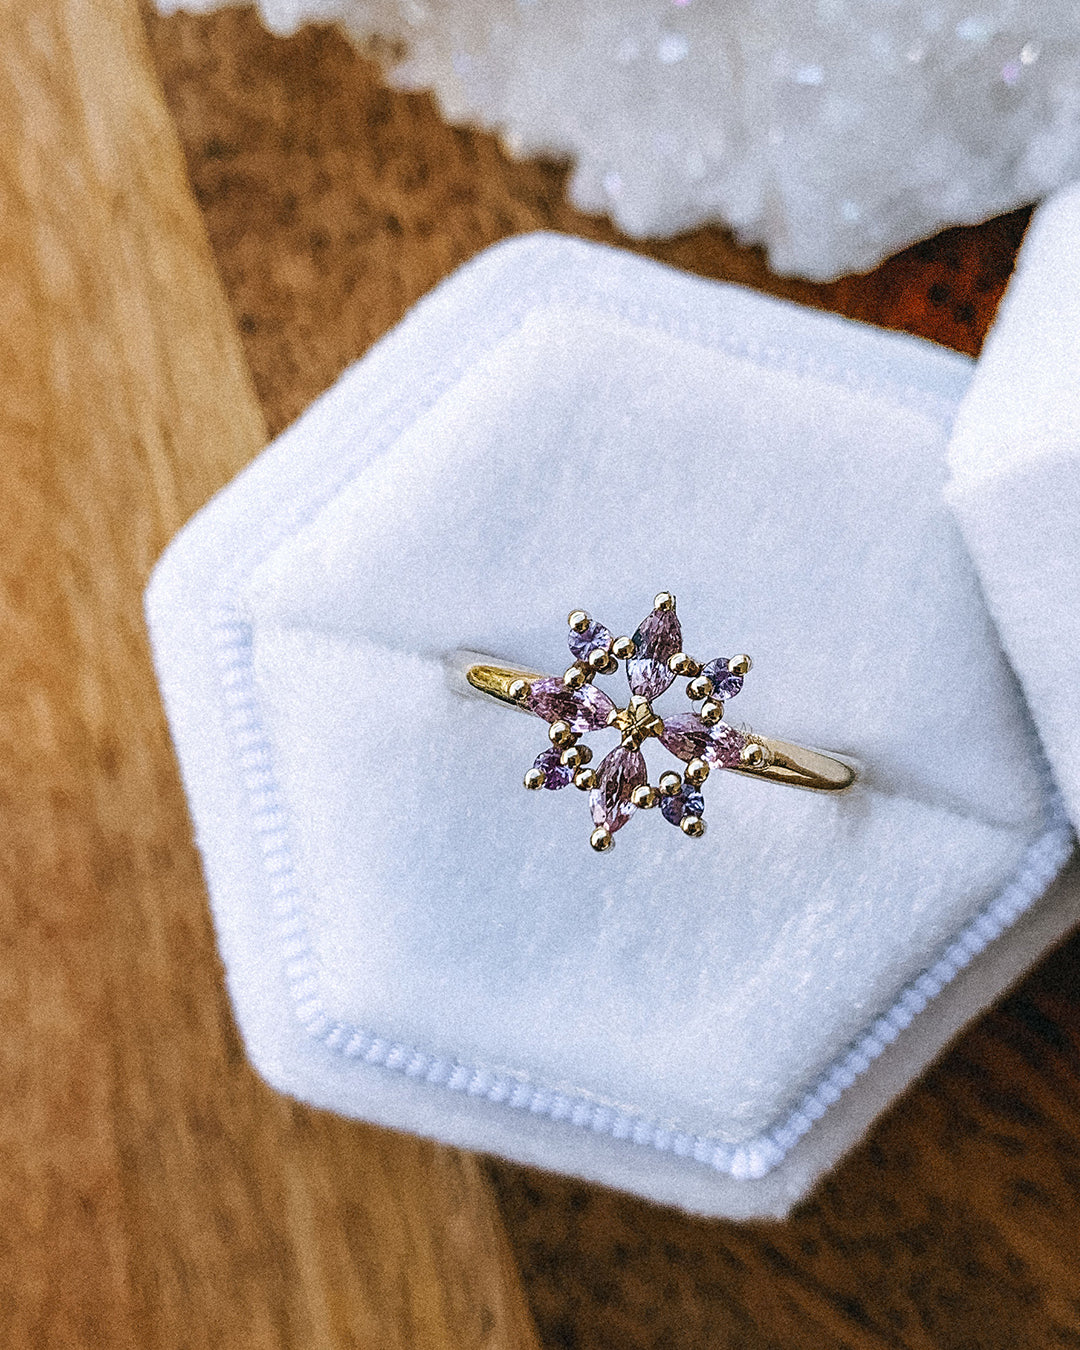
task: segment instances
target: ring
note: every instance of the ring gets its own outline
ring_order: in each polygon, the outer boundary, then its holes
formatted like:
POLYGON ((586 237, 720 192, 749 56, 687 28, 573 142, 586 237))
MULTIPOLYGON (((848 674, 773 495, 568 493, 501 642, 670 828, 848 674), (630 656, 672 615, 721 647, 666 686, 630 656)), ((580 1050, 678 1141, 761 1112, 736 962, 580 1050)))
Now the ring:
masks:
POLYGON ((600 853, 614 847, 614 836, 636 810, 660 806, 663 817, 693 839, 705 834, 703 786, 713 767, 815 791, 838 792, 852 786, 858 771, 851 761, 735 727, 724 721, 725 702, 737 696, 753 663, 745 654, 700 663, 682 650, 682 633, 674 595, 663 591, 654 598, 654 608, 630 637, 617 637, 581 609, 570 613, 568 643, 574 661, 561 677, 532 672, 467 653, 458 654, 468 684, 473 689, 547 720, 550 747, 539 754, 523 780, 527 789, 558 789, 571 784, 589 793, 593 826, 591 846, 600 853), (653 737, 686 766, 684 773, 662 772, 656 786, 650 784, 641 744, 653 737), (698 710, 663 716, 652 705, 679 677, 687 677, 686 694, 698 710), (592 749, 579 741, 584 733, 608 728, 619 730, 621 741, 592 769, 592 749), (617 671, 620 661, 625 662, 631 697, 621 709, 594 681, 617 671))

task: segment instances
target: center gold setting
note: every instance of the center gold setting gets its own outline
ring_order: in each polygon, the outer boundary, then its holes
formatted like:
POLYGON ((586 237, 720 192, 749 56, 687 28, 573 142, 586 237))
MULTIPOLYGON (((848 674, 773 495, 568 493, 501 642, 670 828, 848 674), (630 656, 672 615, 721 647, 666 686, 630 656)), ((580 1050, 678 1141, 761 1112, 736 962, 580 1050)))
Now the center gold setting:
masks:
POLYGON ((633 695, 626 708, 615 710, 608 719, 608 724, 616 728, 622 735, 622 747, 637 750, 643 741, 651 737, 658 737, 663 730, 663 721, 654 711, 648 699, 638 695, 633 695))

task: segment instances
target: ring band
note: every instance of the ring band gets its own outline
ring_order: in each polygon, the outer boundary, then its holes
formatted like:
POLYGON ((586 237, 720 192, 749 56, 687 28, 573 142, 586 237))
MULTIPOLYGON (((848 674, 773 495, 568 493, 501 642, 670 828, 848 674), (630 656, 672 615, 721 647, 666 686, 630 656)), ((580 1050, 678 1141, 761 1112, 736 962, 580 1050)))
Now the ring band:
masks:
POLYGON ((561 677, 535 672, 473 653, 457 653, 455 664, 471 689, 547 720, 550 744, 525 775, 526 788, 558 788, 572 784, 588 793, 595 827, 589 840, 598 852, 612 848, 615 834, 636 810, 660 805, 665 818, 692 838, 705 833, 701 788, 712 767, 817 792, 839 793, 855 783, 858 767, 838 756, 737 728, 724 721, 725 701, 737 695, 752 662, 746 655, 700 663, 682 651, 682 636, 673 594, 662 592, 655 597, 653 609, 631 637, 615 637, 581 609, 570 613, 568 642, 575 661, 561 677), (687 766, 682 774, 665 772, 655 788, 649 784, 640 746, 653 737, 687 766), (697 711, 663 716, 651 705, 680 676, 688 677, 687 694, 697 711), (592 770, 592 749, 579 742, 583 733, 613 727, 621 733, 620 743, 592 770), (625 662, 631 697, 621 708, 594 683, 597 676, 615 673, 621 660, 625 662))
MULTIPOLYGON (((719 766, 729 771, 809 790, 827 792, 843 791, 855 782, 856 770, 851 763, 809 748, 755 734, 750 738, 749 745, 760 745, 766 754, 758 760, 719 766)), ((522 701, 509 693, 510 688, 522 679, 530 683, 549 677, 519 669, 488 664, 478 660, 466 667, 465 676, 472 688, 524 711, 529 711, 522 701)))

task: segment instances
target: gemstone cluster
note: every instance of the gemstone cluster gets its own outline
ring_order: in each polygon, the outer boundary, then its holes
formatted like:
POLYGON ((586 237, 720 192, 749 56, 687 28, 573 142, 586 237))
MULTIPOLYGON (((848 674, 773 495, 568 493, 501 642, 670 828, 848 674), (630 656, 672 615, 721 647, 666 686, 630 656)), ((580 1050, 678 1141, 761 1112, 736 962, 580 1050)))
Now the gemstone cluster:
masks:
POLYGON ((550 747, 542 752, 525 775, 526 788, 557 790, 572 784, 588 794, 594 827, 589 842, 601 853, 614 847, 614 836, 636 810, 659 806, 664 819, 694 839, 705 833, 704 800, 700 790, 712 767, 740 767, 751 743, 747 735, 724 722, 724 703, 738 694, 752 662, 746 654, 700 663, 682 650, 682 632, 673 595, 662 591, 632 637, 614 637, 610 630, 579 609, 569 615, 568 645, 574 660, 563 676, 519 681, 512 693, 522 706, 549 723, 550 747), (664 771, 655 786, 650 784, 642 744, 653 737, 686 766, 684 772, 664 771), (687 678, 686 694, 697 710, 663 716, 652 705, 680 676, 687 678), (631 696, 621 708, 595 682, 598 676, 615 674, 623 661, 631 696), (593 749, 580 740, 584 734, 613 728, 621 740, 593 769, 593 749))

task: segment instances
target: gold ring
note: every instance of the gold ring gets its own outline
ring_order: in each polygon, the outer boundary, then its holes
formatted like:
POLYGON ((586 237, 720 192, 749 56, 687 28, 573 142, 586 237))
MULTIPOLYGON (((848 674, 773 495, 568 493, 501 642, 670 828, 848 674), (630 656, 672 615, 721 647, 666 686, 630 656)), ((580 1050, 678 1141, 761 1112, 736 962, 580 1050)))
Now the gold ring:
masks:
POLYGON ((549 723, 550 747, 541 753, 523 778, 527 789, 558 789, 572 784, 589 795, 594 828, 589 841, 601 853, 614 847, 614 836, 636 810, 659 806, 666 820, 694 839, 705 833, 703 786, 712 767, 818 792, 842 792, 856 780, 857 768, 851 761, 735 727, 724 721, 725 703, 737 695, 752 664, 745 654, 699 662, 683 651, 681 627, 673 594, 662 592, 654 598, 654 607, 631 637, 617 637, 581 609, 570 613, 568 642, 574 661, 562 676, 550 676, 464 654, 464 675, 471 688, 540 717, 549 723), (650 784, 641 744, 653 737, 686 766, 683 773, 663 772, 656 786, 650 784), (664 716, 654 710, 653 703, 679 677, 687 677, 686 693, 696 710, 664 716), (620 660, 626 664, 630 698, 621 708, 595 684, 596 677, 616 673, 620 660), (620 731, 621 741, 592 769, 592 749, 580 739, 584 733, 610 727, 620 731))

